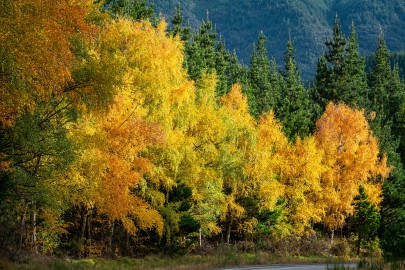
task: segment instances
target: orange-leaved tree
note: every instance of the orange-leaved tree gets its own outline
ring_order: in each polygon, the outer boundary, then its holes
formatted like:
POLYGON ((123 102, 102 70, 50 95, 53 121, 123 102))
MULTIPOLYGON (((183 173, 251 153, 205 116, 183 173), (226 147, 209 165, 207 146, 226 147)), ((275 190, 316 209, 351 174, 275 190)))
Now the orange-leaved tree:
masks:
POLYGON ((87 19, 88 11, 94 8, 92 1, 66 0, 59 1, 41 0, 25 0, 19 1, 5 0, 0 3, 1 14, 0 19, 0 58, 1 63, 0 82, 0 122, 10 124, 18 116, 27 111, 32 112, 37 104, 65 94, 66 86, 72 79, 71 71, 74 60, 74 54, 71 49, 71 38, 78 38, 89 41, 91 36, 99 29, 87 19))
POLYGON ((387 160, 384 154, 381 158, 377 140, 372 133, 362 110, 353 109, 343 104, 337 104, 329 103, 322 117, 316 122, 317 130, 315 134, 316 141, 319 148, 324 151, 323 163, 326 168, 322 175, 321 183, 323 191, 323 202, 325 206, 325 214, 323 218, 324 225, 333 233, 334 230, 343 226, 347 217, 351 215, 353 211, 353 199, 358 193, 358 187, 361 185, 370 185, 370 188, 374 190, 376 199, 381 193, 380 181, 372 182, 379 177, 385 178, 389 173, 390 169, 386 163, 387 160))

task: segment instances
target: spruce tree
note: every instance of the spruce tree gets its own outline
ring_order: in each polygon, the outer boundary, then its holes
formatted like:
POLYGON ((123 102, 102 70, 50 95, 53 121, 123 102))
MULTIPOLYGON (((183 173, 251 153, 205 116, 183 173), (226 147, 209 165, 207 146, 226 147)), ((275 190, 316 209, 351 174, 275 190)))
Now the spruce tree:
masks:
POLYGON ((217 80, 216 95, 218 97, 220 97, 227 93, 228 89, 230 89, 226 72, 228 68, 228 64, 230 60, 230 54, 226 49, 225 42, 223 41, 221 35, 217 45, 215 49, 215 68, 217 76, 217 80))
POLYGON ((388 162, 393 168, 389 178, 383 184, 383 191, 384 199, 382 203, 381 213, 382 217, 382 236, 381 241, 383 250, 388 259, 394 259, 401 258, 397 252, 399 250, 404 250, 405 237, 400 235, 393 235, 392 231, 402 226, 404 221, 405 209, 405 173, 403 160, 401 161, 399 144, 403 134, 403 129, 401 129, 401 108, 404 103, 403 95, 404 87, 399 79, 397 71, 392 71, 389 62, 389 54, 382 32, 378 39, 378 45, 373 58, 371 72, 369 76, 370 98, 370 111, 375 116, 371 124, 372 129, 374 133, 379 139, 381 152, 386 153, 388 158, 388 162))
POLYGON ((175 9, 172 20, 171 19, 172 26, 170 27, 168 31, 171 36, 180 36, 180 40, 187 42, 191 37, 191 29, 188 20, 185 27, 183 27, 183 22, 184 18, 182 14, 180 5, 177 5, 175 9))
POLYGON ((213 27, 213 23, 209 18, 207 13, 207 21, 202 21, 200 28, 195 31, 191 36, 190 40, 186 43, 185 50, 185 67, 187 68, 189 75, 191 79, 196 81, 201 78, 204 71, 210 73, 214 71, 216 63, 215 58, 215 50, 217 33, 213 27))
POLYGON ((333 29, 333 35, 332 39, 328 39, 325 41, 328 51, 318 62, 315 86, 314 100, 319 107, 317 110, 319 115, 318 118, 330 101, 337 102, 341 101, 342 95, 341 90, 341 83, 345 80, 344 75, 345 64, 346 40, 342 32, 338 16, 335 17, 335 25, 333 29))
POLYGON ((295 52, 291 39, 289 39, 284 59, 285 65, 284 69, 281 73, 283 78, 281 93, 278 105, 275 110, 276 111, 276 115, 281 121, 283 125, 283 129, 289 139, 292 140, 297 136, 303 137, 309 134, 309 128, 311 121, 311 115, 309 103, 309 97, 302 83, 295 58, 295 52))
POLYGON ((353 23, 350 36, 347 40, 343 34, 341 28, 339 18, 336 16, 332 39, 327 39, 325 43, 328 50, 326 54, 320 58, 318 62, 314 88, 312 94, 315 104, 315 116, 319 117, 329 102, 343 102, 352 107, 357 106, 364 109, 367 105, 368 99, 368 93, 367 78, 365 70, 365 59, 361 57, 358 48, 357 34, 353 23))
POLYGON ((358 40, 356 31, 353 22, 352 24, 351 34, 348 39, 346 50, 345 63, 343 69, 344 73, 342 83, 339 87, 341 87, 341 100, 350 106, 358 106, 361 108, 366 108, 368 99, 368 90, 366 70, 365 63, 365 58, 360 56, 360 53, 358 49, 358 40))
POLYGON ((276 66, 275 61, 269 61, 266 47, 267 39, 261 31, 257 43, 253 45, 253 49, 250 67, 249 76, 252 89, 252 93, 254 101, 251 105, 256 107, 251 108, 254 116, 259 117, 263 111, 267 111, 276 106, 278 99, 280 78, 276 66))
POLYGON ((172 36, 176 36, 180 35, 180 37, 182 32, 183 16, 181 12, 180 5, 176 6, 172 20, 171 19, 172 26, 169 32, 172 36))
POLYGON ((370 202, 363 186, 359 186, 359 195, 355 197, 353 201, 354 209, 354 213, 351 218, 350 222, 357 233, 358 237, 356 247, 357 245, 357 255, 360 256, 360 250, 361 246, 364 242, 368 242, 375 237, 380 224, 381 217, 376 206, 370 202))
POLYGON ((369 84, 371 89, 370 96, 372 109, 378 114, 384 114, 387 108, 389 100, 388 85, 390 81, 391 74, 391 70, 389 60, 389 52, 387 48, 383 34, 381 33, 378 38, 378 44, 374 57, 372 65, 371 72, 369 76, 369 84))

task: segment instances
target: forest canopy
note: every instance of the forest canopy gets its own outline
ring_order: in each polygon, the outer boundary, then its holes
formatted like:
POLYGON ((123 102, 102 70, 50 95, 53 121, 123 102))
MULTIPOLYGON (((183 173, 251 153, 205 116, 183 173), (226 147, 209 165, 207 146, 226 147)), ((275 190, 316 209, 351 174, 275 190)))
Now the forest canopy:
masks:
POLYGON ((314 86, 307 88, 301 80, 292 39, 286 45, 284 66, 280 71, 274 61, 269 59, 266 48, 267 37, 261 32, 253 48, 250 66, 243 65, 234 53, 229 52, 209 18, 193 31, 183 20, 180 7, 176 11, 170 25, 156 15, 146 1, 118 1, 102 5, 92 1, 6 0, 1 3, 0 30, 0 237, 2 255, 14 257, 23 252, 35 254, 63 254, 71 256, 140 255, 151 253, 183 253, 198 249, 208 242, 221 241, 227 243, 265 238, 281 239, 293 236, 300 238, 321 231, 333 238, 335 231, 349 227, 359 235, 359 248, 379 235, 386 258, 398 258, 396 250, 405 244, 405 237, 391 243, 392 231, 404 224, 405 152, 405 88, 396 65, 392 68, 384 37, 381 33, 368 74, 365 60, 358 52, 357 34, 354 26, 348 38, 342 33, 339 18, 335 18, 332 38, 325 41, 326 52, 318 61, 314 86), (365 230, 360 219, 370 218, 374 227, 365 230), (360 215, 367 205, 369 215, 360 215))

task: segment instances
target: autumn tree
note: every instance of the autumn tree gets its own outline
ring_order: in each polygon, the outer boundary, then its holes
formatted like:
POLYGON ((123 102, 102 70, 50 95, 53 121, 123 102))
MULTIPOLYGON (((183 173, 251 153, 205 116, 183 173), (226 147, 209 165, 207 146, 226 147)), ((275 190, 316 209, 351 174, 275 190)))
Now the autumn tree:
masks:
POLYGON ((271 110, 268 114, 265 113, 261 116, 257 131, 256 143, 253 152, 246 169, 252 182, 252 197, 257 198, 257 211, 262 214, 260 227, 267 226, 266 234, 278 235, 280 237, 287 236, 290 232, 290 228, 285 219, 285 214, 283 210, 283 198, 285 193, 285 189, 281 179, 281 175, 285 166, 286 162, 283 154, 289 146, 287 137, 282 131, 282 126, 276 118, 271 110))
POLYGON ((280 173, 280 178, 284 188, 284 195, 283 197, 285 214, 291 227, 291 232, 301 237, 303 234, 312 230, 311 224, 322 222, 325 206, 322 202, 324 192, 321 180, 322 175, 325 171, 323 160, 323 150, 317 147, 317 142, 313 136, 302 139, 298 137, 295 142, 290 144, 290 146, 283 151, 283 158, 285 162, 280 173))
MULTIPOLYGON (((96 57, 97 45, 95 39, 106 18, 99 11, 97 6, 88 1, 61 1, 56 4, 48 1, 5 1, 2 5, 1 49, 2 69, 0 73, 1 103, 0 109, 2 156, 10 170, 1 169, 8 187, 5 191, 8 207, 17 210, 13 213, 20 221, 16 229, 19 233, 16 255, 20 248, 26 249, 29 241, 28 248, 35 252, 44 251, 48 252, 57 245, 57 239, 61 226, 60 215, 68 205, 66 198, 69 191, 60 182, 74 157, 74 144, 67 135, 68 125, 76 120, 79 114, 86 110, 100 110, 112 100, 113 92, 110 87, 116 83, 114 71, 104 77, 100 71, 102 63, 110 62, 106 58, 96 57), (91 66, 96 69, 90 74, 82 71, 91 66), (52 236, 45 232, 54 230, 59 232, 52 236), (86 102, 92 98, 92 105, 86 102), (48 196, 38 196, 47 192, 48 196), (19 196, 23 200, 13 200, 19 196)), ((5 215, 2 211, 2 218, 12 218, 12 215, 5 215)))
POLYGON ((363 185, 367 191, 373 191, 367 193, 375 196, 369 200, 373 203, 379 203, 381 200, 381 182, 369 181, 369 179, 376 179, 376 176, 387 177, 390 170, 386 163, 386 156, 379 158, 379 148, 377 139, 372 134, 362 111, 350 108, 343 104, 336 104, 330 103, 322 117, 317 122, 317 129, 315 136, 318 147, 324 151, 324 158, 323 162, 327 169, 322 173, 321 184, 323 191, 323 202, 326 207, 323 222, 332 234, 334 230, 343 226, 347 217, 353 214, 353 207, 352 202, 357 193, 359 185, 363 185))
POLYGON ((223 184, 222 191, 224 194, 224 207, 221 215, 221 219, 224 223, 224 231, 226 234, 226 242, 230 244, 231 235, 232 231, 236 231, 240 234, 253 234, 253 226, 257 220, 250 212, 253 212, 246 203, 246 200, 252 196, 255 188, 249 176, 246 166, 249 162, 254 146, 256 134, 255 122, 249 112, 247 97, 242 94, 242 89, 240 85, 236 84, 231 89, 229 93, 221 98, 221 111, 223 115, 224 123, 226 130, 226 136, 221 151, 220 162, 223 175, 223 184))

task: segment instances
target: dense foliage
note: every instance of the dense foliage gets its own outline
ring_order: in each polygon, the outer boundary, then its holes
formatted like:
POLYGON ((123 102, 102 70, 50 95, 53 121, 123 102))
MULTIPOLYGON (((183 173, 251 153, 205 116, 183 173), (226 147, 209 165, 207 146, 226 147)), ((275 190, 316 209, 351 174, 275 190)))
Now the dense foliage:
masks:
POLYGON ((1 253, 12 258, 24 253, 61 254, 78 257, 111 255, 143 255, 149 253, 182 253, 203 248, 206 242, 222 241, 228 243, 313 235, 316 230, 329 234, 331 241, 336 230, 353 226, 358 238, 358 249, 375 238, 378 228, 382 247, 388 259, 402 259, 405 239, 394 232, 404 223, 405 203, 404 142, 405 126, 405 87, 397 68, 391 68, 389 54, 382 34, 367 77, 364 57, 360 57, 355 28, 347 39, 341 31, 339 17, 335 19, 332 39, 325 42, 328 52, 319 59, 314 88, 304 88, 297 66, 292 39, 287 42, 283 69, 279 72, 273 60, 269 60, 264 32, 260 34, 252 52, 250 67, 240 63, 235 53, 230 53, 208 17, 194 32, 184 21, 180 9, 176 10, 171 27, 157 17, 146 1, 132 0, 95 4, 91 1, 61 1, 52 4, 47 0, 5 0, 0 19, 0 55, 0 235, 1 253))

